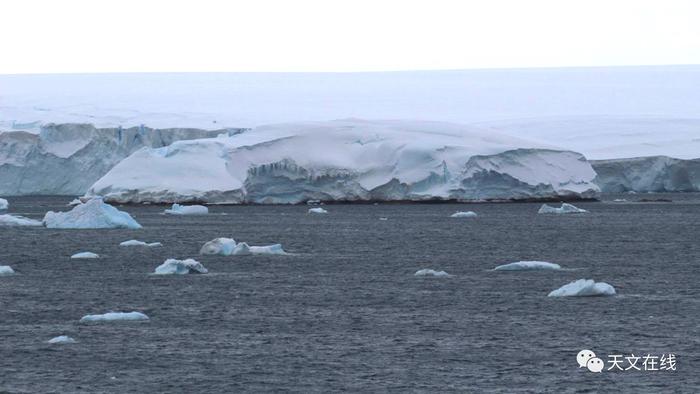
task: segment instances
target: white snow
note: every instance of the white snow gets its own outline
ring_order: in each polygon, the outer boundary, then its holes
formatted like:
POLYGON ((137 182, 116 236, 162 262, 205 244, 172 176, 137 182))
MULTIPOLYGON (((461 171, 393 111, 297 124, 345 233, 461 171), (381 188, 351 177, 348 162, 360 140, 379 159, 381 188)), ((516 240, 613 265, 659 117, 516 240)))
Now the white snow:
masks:
POLYGON ((208 270, 199 262, 193 259, 178 260, 176 259, 167 259, 165 262, 156 268, 154 273, 159 275, 178 274, 187 274, 191 273, 198 274, 203 274, 208 273, 208 270))
POLYGON ((15 271, 9 266, 4 265, 0 265, 0 276, 12 275, 15 274, 15 271))
POLYGON ((317 214, 326 214, 329 212, 323 208, 318 207, 316 208, 310 208, 308 211, 308 213, 317 214))
POLYGON ((579 279, 561 287, 553 291, 548 294, 549 297, 582 296, 607 296, 616 294, 614 287, 604 282, 596 282, 592 280, 579 279))
POLYGON ((91 252, 81 252, 75 254, 71 256, 71 259, 96 259, 100 257, 98 254, 91 252))
POLYGON ((475 212, 471 211, 458 211, 451 215, 450 217, 455 218, 470 218, 477 217, 477 215, 475 212))
POLYGON ((205 201, 211 203, 300 203, 315 199, 344 201, 453 199, 464 200, 550 198, 558 196, 584 197, 595 196, 599 189, 593 182, 596 173, 579 153, 551 150, 551 146, 449 123, 410 121, 370 121, 348 119, 326 122, 310 122, 263 126, 251 131, 227 137, 181 141, 164 148, 139 150, 118 164, 90 188, 87 195, 102 195, 107 201, 126 202, 160 202, 205 201))
POLYGON ((560 214, 581 213, 585 213, 589 211, 582 209, 578 208, 571 204, 566 203, 562 203, 561 208, 552 207, 546 204, 542 205, 537 214, 560 214))
POLYGON ((0 217, 0 227, 5 226, 41 226, 44 224, 40 221, 31 219, 20 216, 8 214, 2 214, 0 217))
POLYGON ((167 209, 164 211, 166 214, 179 215, 204 215, 209 213, 207 206, 197 205, 181 205, 176 203, 172 205, 171 209, 167 209))
POLYGON ((227 238, 217 238, 204 244, 200 250, 200 254, 207 255, 217 254, 226 256, 233 255, 283 255, 287 254, 283 249, 281 244, 275 244, 264 246, 250 246, 244 242, 236 243, 235 239, 227 238))
POLYGON ((529 270, 557 270, 562 269, 560 265, 548 262, 536 261, 519 261, 511 263, 508 264, 500 265, 494 268, 494 270, 514 271, 529 270))
POLYGON ((2 198, 0 198, 0 210, 7 210, 9 206, 9 204, 7 200, 2 198))
POLYGON ((138 229, 142 227, 127 213, 119 210, 103 202, 102 199, 94 198, 83 204, 77 205, 71 211, 65 212, 55 212, 51 211, 46 214, 44 218, 44 224, 49 228, 74 229, 86 229, 119 228, 138 229))
POLYGON ((76 343, 76 341, 72 338, 68 336, 64 335, 60 336, 58 336, 53 338, 48 341, 49 344, 69 344, 76 343))
POLYGON ((155 247, 159 247, 163 245, 159 242, 147 243, 142 241, 136 240, 129 240, 120 243, 120 246, 126 246, 124 247, 135 246, 155 247))
POLYGON ((88 315, 83 316, 80 320, 80 322, 95 322, 118 321, 142 321, 149 320, 148 316, 140 312, 134 312, 109 312, 104 314, 88 315))
POLYGON ((443 277, 447 277, 451 276, 451 275, 444 271, 438 271, 431 269, 422 269, 417 271, 414 275, 417 276, 426 276, 443 277))

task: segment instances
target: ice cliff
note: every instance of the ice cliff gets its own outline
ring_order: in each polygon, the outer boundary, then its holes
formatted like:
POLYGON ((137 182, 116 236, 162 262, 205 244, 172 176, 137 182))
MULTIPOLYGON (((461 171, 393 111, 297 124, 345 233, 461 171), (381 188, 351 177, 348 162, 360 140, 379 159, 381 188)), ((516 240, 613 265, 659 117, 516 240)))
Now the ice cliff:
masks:
POLYGON ((262 126, 251 131, 225 136, 176 142, 166 147, 141 149, 119 163, 88 190, 87 196, 102 195, 106 201, 125 203, 155 202, 162 203, 198 202, 219 203, 298 203, 310 200, 333 201, 406 200, 507 200, 594 197, 599 190, 593 182, 596 173, 581 154, 525 140, 448 123, 407 121, 367 121, 353 119, 327 122, 309 122, 262 126))
POLYGON ((700 159, 688 160, 677 159, 665 156, 653 156, 625 159, 599 160, 590 161, 597 174, 595 181, 604 192, 618 193, 627 191, 644 192, 695 192, 700 191, 700 159))
POLYGON ((146 127, 115 128, 97 128, 88 124, 48 124, 41 127, 39 133, 23 131, 8 131, 0 132, 0 195, 78 195, 83 193, 96 181, 123 159, 141 148, 157 148, 166 146, 176 141, 217 136, 223 133, 232 135, 242 129, 208 130, 179 128, 167 129, 154 129, 146 127))

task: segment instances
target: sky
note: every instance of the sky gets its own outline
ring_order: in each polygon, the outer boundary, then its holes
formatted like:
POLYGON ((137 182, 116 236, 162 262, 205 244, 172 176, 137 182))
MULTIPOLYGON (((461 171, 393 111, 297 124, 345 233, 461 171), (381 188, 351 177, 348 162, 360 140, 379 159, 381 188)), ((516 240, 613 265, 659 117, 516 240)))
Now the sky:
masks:
POLYGON ((5 0, 0 3, 0 49, 0 74, 133 72, 332 72, 594 66, 700 64, 700 1, 688 0, 472 0, 358 0, 346 1, 324 0, 187 1, 173 0, 5 0))

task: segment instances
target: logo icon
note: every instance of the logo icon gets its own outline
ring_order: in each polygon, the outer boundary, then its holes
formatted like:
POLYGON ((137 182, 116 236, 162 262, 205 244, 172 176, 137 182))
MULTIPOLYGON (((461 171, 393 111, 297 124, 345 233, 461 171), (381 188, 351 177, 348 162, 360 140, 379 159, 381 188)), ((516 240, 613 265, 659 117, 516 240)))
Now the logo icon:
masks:
POLYGON ((587 366, 588 361, 593 358, 596 358, 596 354, 593 351, 584 349, 585 350, 582 350, 578 353, 576 358, 580 368, 588 367, 587 366))

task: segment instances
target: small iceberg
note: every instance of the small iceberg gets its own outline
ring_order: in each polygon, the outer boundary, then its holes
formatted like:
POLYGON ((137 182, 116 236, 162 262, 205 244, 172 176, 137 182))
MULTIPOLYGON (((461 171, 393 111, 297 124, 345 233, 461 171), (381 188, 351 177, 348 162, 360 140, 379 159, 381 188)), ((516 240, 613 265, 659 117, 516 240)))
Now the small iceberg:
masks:
POLYGON ((80 322, 96 322, 119 321, 144 321, 149 320, 148 316, 140 312, 109 312, 104 314, 89 315, 83 316, 80 320, 80 322))
POLYGON ((475 212, 471 211, 458 211, 451 215, 450 217, 455 218, 471 218, 479 216, 475 212))
POLYGON ((4 265, 0 265, 0 276, 5 276, 14 275, 15 273, 15 271, 9 266, 4 265))
POLYGON ((167 259, 166 261, 155 269, 154 273, 160 275, 164 275, 177 274, 181 275, 188 274, 205 274, 209 271, 200 263, 193 259, 180 260, 174 259, 167 259))
POLYGON ((426 276, 443 277, 447 277, 451 276, 451 275, 444 271, 438 271, 431 269, 422 269, 417 271, 414 275, 417 276, 426 276))
POLYGON ((500 265, 494 268, 494 270, 510 271, 533 270, 557 270, 562 269, 560 265, 552 263, 539 261, 519 261, 511 263, 508 264, 500 265))
POLYGON ((382 221, 386 221, 389 219, 385 217, 380 217, 379 220, 382 221))
POLYGON ((310 208, 308 211, 308 213, 317 214, 326 214, 329 212, 323 208, 319 207, 315 207, 317 208, 310 208))
POLYGON ((67 204, 67 206, 75 206, 79 205, 83 203, 81 200, 76 198, 77 199, 74 199, 67 204))
POLYGON ((75 254, 71 256, 71 259, 96 259, 100 257, 98 254, 90 252, 81 252, 75 254))
POLYGON ((281 244, 275 244, 263 246, 249 246, 246 242, 237 243, 233 238, 217 238, 204 244, 200 250, 200 254, 207 255, 221 255, 225 256, 234 255, 284 255, 288 254, 284 250, 281 244))
POLYGON ((617 294, 614 287, 604 282, 596 282, 592 280, 579 279, 561 287, 549 293, 548 297, 584 296, 609 296, 617 294))
POLYGON ((76 343, 76 341, 72 338, 68 336, 64 335, 60 336, 58 336, 53 338, 48 341, 49 344, 69 344, 76 343))
POLYGON ((2 198, 0 198, 0 210, 7 210, 9 206, 9 204, 7 200, 2 198))
POLYGON ((126 246, 124 247, 135 246, 155 247, 159 247, 163 245, 159 242, 147 243, 142 241, 136 240, 129 240, 120 243, 120 246, 126 246))
POLYGON ((209 209, 205 206, 199 205, 189 205, 187 206, 174 203, 171 208, 164 211, 166 214, 177 215, 205 215, 209 213, 209 209))
POLYGON ((571 204, 566 203, 562 203, 561 208, 552 207, 546 204, 542 205, 537 214, 560 214, 581 213, 585 213, 589 211, 581 209, 571 204))
POLYGON ((614 199, 613 202, 627 202, 627 200, 626 199, 622 199, 618 198, 619 199, 614 199))
POLYGON ((40 221, 27 218, 20 216, 13 215, 9 214, 0 215, 0 227, 5 226, 9 227, 12 226, 31 226, 36 227, 43 226, 43 223, 40 221))
POLYGON ((51 211, 46 214, 44 218, 44 223, 48 228, 69 229, 94 229, 115 228, 140 229, 142 226, 138 223, 127 213, 119 210, 108 204, 104 203, 101 198, 95 198, 76 206, 71 211, 65 212, 55 212, 51 211))

